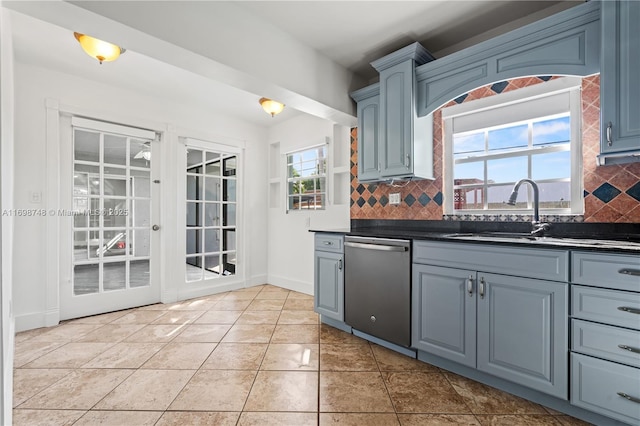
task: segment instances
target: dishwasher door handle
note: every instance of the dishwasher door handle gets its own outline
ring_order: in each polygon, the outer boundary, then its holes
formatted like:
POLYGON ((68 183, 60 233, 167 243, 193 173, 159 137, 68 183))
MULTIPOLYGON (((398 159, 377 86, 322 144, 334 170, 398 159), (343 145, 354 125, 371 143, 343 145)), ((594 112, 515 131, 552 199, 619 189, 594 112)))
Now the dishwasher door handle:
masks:
POLYGON ((385 251, 390 252, 404 252, 408 251, 408 247, 406 246, 382 245, 376 244, 361 243, 353 242, 345 242, 344 245, 348 247, 358 248, 362 249, 371 250, 385 251))

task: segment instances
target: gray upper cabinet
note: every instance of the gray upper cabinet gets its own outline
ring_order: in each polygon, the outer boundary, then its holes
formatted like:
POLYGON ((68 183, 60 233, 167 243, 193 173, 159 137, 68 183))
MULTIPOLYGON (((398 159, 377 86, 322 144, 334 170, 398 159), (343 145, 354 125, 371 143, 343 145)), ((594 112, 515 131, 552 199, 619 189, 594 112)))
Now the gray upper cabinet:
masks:
POLYGON ((371 63, 380 73, 380 82, 351 93, 351 97, 357 102, 358 124, 358 178, 360 182, 367 182, 410 178, 433 179, 432 126, 432 116, 418 117, 416 113, 415 84, 415 67, 432 60, 432 55, 417 42, 371 63))
POLYGON ((358 148, 357 152, 358 164, 358 177, 361 182, 375 181, 380 179, 380 173, 381 165, 379 153, 380 149, 380 140, 379 136, 380 126, 380 106, 379 83, 352 93, 352 97, 357 101, 358 133, 358 148))
POLYGON ((314 310, 321 315, 340 321, 344 321, 344 273, 343 266, 344 262, 343 245, 343 236, 335 234, 323 234, 315 234, 314 277, 314 310))
POLYGON ((638 161, 636 155, 640 153, 640 81, 638 77, 640 73, 640 1, 604 1, 601 5, 602 47, 601 60, 601 154, 598 158, 599 164, 611 164, 638 161))

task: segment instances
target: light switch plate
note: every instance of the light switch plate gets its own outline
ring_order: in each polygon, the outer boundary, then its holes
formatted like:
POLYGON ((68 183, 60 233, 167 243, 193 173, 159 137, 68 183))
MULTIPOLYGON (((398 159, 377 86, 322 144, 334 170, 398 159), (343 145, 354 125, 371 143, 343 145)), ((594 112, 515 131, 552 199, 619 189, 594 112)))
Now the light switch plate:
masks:
POLYGON ((393 205, 397 205, 400 204, 401 199, 400 198, 400 193, 390 193, 389 196, 389 204, 393 205))

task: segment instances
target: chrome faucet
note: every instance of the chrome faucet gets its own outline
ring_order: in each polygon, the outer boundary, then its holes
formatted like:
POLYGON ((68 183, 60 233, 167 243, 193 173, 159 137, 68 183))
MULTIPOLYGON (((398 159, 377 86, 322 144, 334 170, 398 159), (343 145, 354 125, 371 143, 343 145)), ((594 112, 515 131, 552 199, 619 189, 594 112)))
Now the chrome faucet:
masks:
POLYGON ((515 184, 512 192, 506 204, 515 205, 518 194, 518 191, 522 183, 526 182, 530 184, 533 190, 534 199, 533 200, 533 209, 534 207, 532 224, 533 228, 531 234, 535 236, 542 236, 551 226, 547 223, 541 223, 539 215, 539 190, 538 186, 535 181, 526 178, 520 180, 515 184))

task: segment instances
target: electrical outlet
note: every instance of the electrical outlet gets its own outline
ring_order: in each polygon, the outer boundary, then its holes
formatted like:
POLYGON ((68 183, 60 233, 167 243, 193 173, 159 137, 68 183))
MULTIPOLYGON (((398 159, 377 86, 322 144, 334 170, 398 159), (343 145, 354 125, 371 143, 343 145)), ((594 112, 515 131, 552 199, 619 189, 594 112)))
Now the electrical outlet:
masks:
POLYGON ((400 204, 401 200, 400 197, 400 193, 390 193, 389 196, 389 204, 393 205, 397 205, 400 204))

